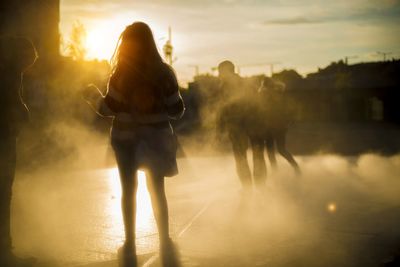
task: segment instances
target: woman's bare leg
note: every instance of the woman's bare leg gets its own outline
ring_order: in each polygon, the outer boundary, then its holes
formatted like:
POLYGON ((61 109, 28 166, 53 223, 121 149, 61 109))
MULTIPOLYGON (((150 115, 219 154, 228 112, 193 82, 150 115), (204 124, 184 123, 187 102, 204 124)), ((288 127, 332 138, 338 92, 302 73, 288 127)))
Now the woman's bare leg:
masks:
POLYGON ((150 193, 154 215, 157 225, 159 234, 160 244, 160 253, 161 263, 163 267, 180 267, 181 265, 177 249, 174 244, 170 238, 169 231, 169 218, 167 201, 166 197, 165 190, 164 176, 153 173, 148 173, 147 182, 147 186, 150 193))
POLYGON ((136 168, 133 167, 130 155, 130 151, 125 148, 118 147, 115 151, 119 172, 122 196, 121 194, 121 206, 123 218, 125 234, 125 241, 123 247, 120 248, 118 252, 119 264, 120 267, 133 267, 137 266, 135 239, 135 226, 136 204, 137 179, 136 168))
POLYGON ((135 230, 136 208, 136 203, 137 181, 137 174, 135 173, 130 175, 130 177, 125 176, 125 173, 123 179, 121 174, 121 186, 122 190, 121 205, 124 224, 125 232, 125 246, 131 248, 135 251, 135 230))
POLYGON ((168 245, 170 241, 169 230, 169 221, 168 206, 165 192, 165 188, 164 177, 153 172, 149 172, 147 179, 147 185, 151 198, 154 216, 156 221, 159 234, 160 246, 168 245))
POLYGON ((125 234, 125 247, 132 248, 132 251, 135 252, 135 228, 136 206, 136 201, 137 183, 138 185, 137 176, 137 170, 132 165, 130 161, 128 156, 121 153, 116 153, 116 158, 118 165, 122 195, 121 196, 121 206, 123 218, 125 234))

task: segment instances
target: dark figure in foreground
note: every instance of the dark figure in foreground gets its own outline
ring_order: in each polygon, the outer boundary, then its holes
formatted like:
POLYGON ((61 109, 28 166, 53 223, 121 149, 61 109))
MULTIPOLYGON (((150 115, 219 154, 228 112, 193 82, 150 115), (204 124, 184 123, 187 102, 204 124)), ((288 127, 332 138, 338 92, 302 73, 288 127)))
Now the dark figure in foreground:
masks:
POLYGON ((164 176, 173 176, 178 173, 176 158, 177 141, 170 123, 170 119, 178 119, 183 115, 184 105, 178 89, 177 79, 171 67, 164 63, 157 50, 151 29, 145 23, 136 22, 127 27, 121 35, 118 46, 113 59, 113 68, 106 95, 101 97, 96 109, 100 115, 114 117, 111 135, 111 141, 118 165, 122 190, 122 198, 121 202, 125 232, 125 243, 119 252, 121 267, 132 267, 137 265, 135 242, 135 223, 136 209, 137 173, 139 169, 145 171, 147 178, 147 184, 159 233, 161 262, 166 266, 175 266, 179 265, 169 233, 169 222, 168 209, 164 183, 164 176))
POLYGON ((1 173, 0 180, 0 266, 30 266, 33 260, 26 260, 17 258, 12 252, 12 243, 10 229, 10 209, 12 194, 12 188, 15 174, 16 162, 16 143, 21 124, 28 121, 28 110, 22 99, 22 80, 24 71, 28 69, 37 60, 37 53, 31 41, 25 38, 19 37, 2 37, 0 40, 0 84, 1 91, 0 106, 0 169, 1 173))

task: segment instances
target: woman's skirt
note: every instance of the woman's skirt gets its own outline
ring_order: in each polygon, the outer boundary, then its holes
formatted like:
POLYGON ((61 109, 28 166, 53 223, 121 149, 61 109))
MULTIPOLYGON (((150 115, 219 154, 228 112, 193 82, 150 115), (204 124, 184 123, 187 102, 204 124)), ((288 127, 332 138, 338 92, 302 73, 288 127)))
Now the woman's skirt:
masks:
POLYGON ((136 169, 140 169, 147 170, 154 174, 170 177, 178 174, 177 161, 176 162, 177 139, 169 123, 167 127, 163 127, 148 125, 140 125, 128 131, 121 131, 113 128, 111 132, 111 143, 117 158, 118 163, 136 169))

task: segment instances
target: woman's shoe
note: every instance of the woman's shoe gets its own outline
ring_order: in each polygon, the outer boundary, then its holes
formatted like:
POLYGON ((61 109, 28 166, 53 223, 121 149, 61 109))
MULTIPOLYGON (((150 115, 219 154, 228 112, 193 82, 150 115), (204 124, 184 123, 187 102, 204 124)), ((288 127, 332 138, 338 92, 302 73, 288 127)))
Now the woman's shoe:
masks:
POLYGON ((119 267, 137 267, 137 258, 135 250, 130 246, 123 245, 122 247, 118 249, 118 257, 119 267))
POLYGON ((9 252, 7 253, 1 253, 0 258, 0 266, 9 267, 31 267, 35 265, 37 261, 37 259, 32 257, 28 258, 21 258, 14 255, 13 253, 9 252))
POLYGON ((181 267, 181 264, 177 247, 176 246, 170 238, 165 242, 162 243, 164 244, 160 244, 160 255, 161 265, 164 267, 181 267))

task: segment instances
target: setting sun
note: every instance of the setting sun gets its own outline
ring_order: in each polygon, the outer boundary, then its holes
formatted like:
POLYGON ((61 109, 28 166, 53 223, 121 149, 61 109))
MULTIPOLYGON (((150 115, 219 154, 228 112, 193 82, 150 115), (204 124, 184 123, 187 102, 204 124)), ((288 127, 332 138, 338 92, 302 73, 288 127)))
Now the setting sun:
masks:
POLYGON ((106 29, 100 30, 102 29, 95 29, 88 33, 86 42, 87 52, 88 52, 87 57, 93 59, 91 58, 102 59, 110 59, 116 46, 117 41, 119 36, 117 32, 110 32, 106 29))
MULTIPOLYGON (((130 16, 125 17, 119 17, 114 19, 104 20, 98 23, 94 24, 88 26, 86 39, 85 46, 87 50, 86 58, 91 59, 109 60, 112 56, 115 50, 120 35, 127 25, 131 24, 135 21, 139 21, 141 19, 134 19, 130 16)), ((160 52, 163 45, 167 36, 167 32, 168 28, 162 29, 153 23, 149 23, 153 31, 154 37, 160 52)))

